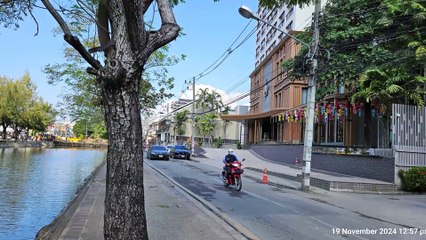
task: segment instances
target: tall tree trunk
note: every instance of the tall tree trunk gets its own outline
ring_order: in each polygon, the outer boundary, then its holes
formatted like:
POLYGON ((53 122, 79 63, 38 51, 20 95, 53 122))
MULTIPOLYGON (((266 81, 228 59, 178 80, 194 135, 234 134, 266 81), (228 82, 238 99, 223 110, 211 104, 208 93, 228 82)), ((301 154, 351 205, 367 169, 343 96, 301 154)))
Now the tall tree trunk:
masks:
POLYGON ((3 126, 3 139, 6 140, 7 138, 7 133, 6 128, 9 127, 5 124, 1 125, 3 126))
POLYGON ((64 40, 70 44, 91 65, 87 69, 88 73, 95 75, 97 80, 101 87, 106 123, 108 131, 107 180, 106 188, 104 236, 106 240, 133 239, 143 240, 148 239, 144 206, 142 143, 142 128, 140 115, 139 90, 143 68, 150 55, 156 50, 176 39, 180 29, 174 17, 171 1, 167 0, 157 0, 156 4, 161 20, 161 27, 156 30, 145 30, 144 15, 154 1, 150 0, 126 1, 117 0, 99 1, 97 15, 98 35, 101 46, 91 50, 94 51, 102 50, 106 57, 104 65, 95 59, 76 36, 72 32, 67 23, 48 0, 40 0, 58 23, 64 33, 64 40))
POLYGON ((127 79, 123 81, 123 86, 114 89, 102 88, 105 111, 105 118, 107 123, 108 133, 107 175, 105 208, 105 225, 104 229, 105 239, 148 239, 144 203, 143 172, 142 131, 140 114, 139 95, 140 74, 136 74, 132 79, 127 79))
POLYGON ((16 125, 15 124, 14 131, 14 135, 13 133, 14 137, 14 141, 17 142, 18 140, 19 133, 20 131, 16 125))

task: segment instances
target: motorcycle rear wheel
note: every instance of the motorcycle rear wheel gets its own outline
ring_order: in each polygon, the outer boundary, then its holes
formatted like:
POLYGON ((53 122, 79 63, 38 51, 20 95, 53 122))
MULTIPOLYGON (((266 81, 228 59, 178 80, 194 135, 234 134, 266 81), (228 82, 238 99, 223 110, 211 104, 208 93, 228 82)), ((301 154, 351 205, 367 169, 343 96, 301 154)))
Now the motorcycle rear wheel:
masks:
POLYGON ((242 179, 239 177, 235 177, 234 180, 234 186, 236 191, 240 191, 242 188, 242 179))

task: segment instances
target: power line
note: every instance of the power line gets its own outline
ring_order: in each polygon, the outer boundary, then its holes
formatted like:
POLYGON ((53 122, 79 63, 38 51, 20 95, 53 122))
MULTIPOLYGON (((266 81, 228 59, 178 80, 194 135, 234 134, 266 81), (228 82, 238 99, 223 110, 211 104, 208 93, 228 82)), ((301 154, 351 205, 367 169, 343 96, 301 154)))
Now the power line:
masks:
POLYGON ((246 36, 236 47, 232 48, 234 44, 236 44, 239 38, 241 37, 248 27, 250 25, 251 21, 243 28, 243 29, 230 45, 224 52, 224 53, 205 69, 203 71, 196 75, 190 78, 185 79, 184 82, 183 91, 187 89, 186 88, 191 81, 198 80, 203 77, 206 76, 218 68, 229 56, 231 54, 237 49, 241 46, 254 34, 255 30, 255 28, 250 31, 246 36))

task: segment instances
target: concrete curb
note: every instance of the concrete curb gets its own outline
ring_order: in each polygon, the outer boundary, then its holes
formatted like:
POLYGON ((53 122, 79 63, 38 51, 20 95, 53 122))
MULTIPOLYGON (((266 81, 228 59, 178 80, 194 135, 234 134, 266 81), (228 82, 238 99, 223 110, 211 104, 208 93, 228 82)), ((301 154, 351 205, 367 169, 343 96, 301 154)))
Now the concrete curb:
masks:
POLYGON ((146 161, 143 162, 163 176, 167 180, 176 186, 177 186, 177 189, 202 210, 211 217, 226 230, 231 235, 236 239, 246 239, 255 240, 260 239, 254 234, 249 230, 237 222, 205 200, 200 197, 181 185, 177 182, 170 178, 160 170, 156 168, 152 165, 146 161))

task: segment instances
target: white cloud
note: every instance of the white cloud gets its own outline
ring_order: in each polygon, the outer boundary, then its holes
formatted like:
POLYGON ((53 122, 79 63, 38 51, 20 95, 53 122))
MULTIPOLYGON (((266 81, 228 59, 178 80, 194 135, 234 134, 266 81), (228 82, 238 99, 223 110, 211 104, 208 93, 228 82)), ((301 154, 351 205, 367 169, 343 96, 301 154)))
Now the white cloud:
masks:
MULTIPOLYGON (((216 91, 222 98, 223 103, 226 104, 230 103, 229 105, 231 109, 232 109, 239 105, 249 106, 249 96, 246 97, 234 102, 233 101, 241 97, 246 93, 240 92, 235 92, 227 93, 223 90, 212 86, 207 84, 195 84, 195 94, 197 94, 198 90, 207 88, 211 91, 208 92, 216 91)), ((173 102, 179 99, 185 99, 192 100, 193 93, 192 88, 186 90, 180 93, 175 97, 171 99, 160 105, 158 105, 154 111, 154 116, 159 117, 163 117, 167 115, 167 112, 172 112, 171 106, 173 102)))
MULTIPOLYGON (((226 93, 224 90, 217 88, 213 87, 213 86, 205 84, 196 84, 195 87, 195 94, 197 94, 198 90, 207 88, 211 91, 208 92, 216 91, 222 98, 223 103, 229 103, 229 102, 238 98, 244 94, 245 93, 239 92, 226 93)), ((249 104, 249 96, 246 97, 238 101, 232 103, 228 105, 232 108, 233 108, 239 105, 244 105, 248 106, 249 104)), ((186 99, 192 99, 192 93, 193 95, 192 89, 191 89, 184 91, 184 92, 181 97, 181 98, 186 99)))

